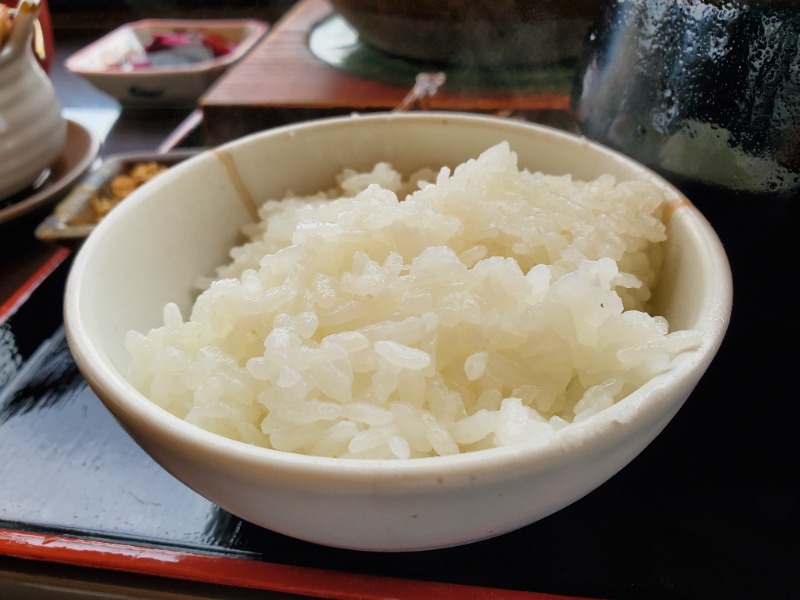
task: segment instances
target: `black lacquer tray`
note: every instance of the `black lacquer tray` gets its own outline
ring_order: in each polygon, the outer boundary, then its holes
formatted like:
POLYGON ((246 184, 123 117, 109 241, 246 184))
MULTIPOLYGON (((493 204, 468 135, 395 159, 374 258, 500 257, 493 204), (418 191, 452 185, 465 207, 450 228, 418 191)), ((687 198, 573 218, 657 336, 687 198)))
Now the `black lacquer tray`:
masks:
POLYGON ((728 249, 734 276, 734 312, 729 332, 716 360, 678 415, 643 453, 611 480, 576 503, 528 527, 491 540, 445 550, 384 554, 331 549, 287 538, 233 517, 173 479, 137 447, 88 387, 71 358, 61 321, 62 295, 72 253, 57 249, 42 277, 29 280, 11 301, 0 301, 0 555, 319 597, 358 598, 498 598, 502 597, 681 598, 797 598, 800 585, 796 568, 800 553, 798 472, 800 464, 800 411, 797 390, 797 303, 790 283, 797 273, 796 249, 797 201, 774 206, 707 198, 700 203, 728 249))

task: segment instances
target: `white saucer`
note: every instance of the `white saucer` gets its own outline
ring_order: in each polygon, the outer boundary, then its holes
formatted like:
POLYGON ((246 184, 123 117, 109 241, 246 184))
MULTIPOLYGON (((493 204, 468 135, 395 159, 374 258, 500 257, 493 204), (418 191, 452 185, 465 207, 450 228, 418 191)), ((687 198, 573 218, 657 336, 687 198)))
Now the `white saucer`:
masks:
POLYGON ((93 133, 77 122, 67 119, 67 137, 63 150, 56 160, 50 167, 50 173, 46 180, 39 188, 32 191, 31 195, 5 205, 7 201, 0 201, 0 225, 21 217, 41 207, 55 202, 65 195, 70 188, 88 169, 99 153, 100 147, 100 141, 93 133))

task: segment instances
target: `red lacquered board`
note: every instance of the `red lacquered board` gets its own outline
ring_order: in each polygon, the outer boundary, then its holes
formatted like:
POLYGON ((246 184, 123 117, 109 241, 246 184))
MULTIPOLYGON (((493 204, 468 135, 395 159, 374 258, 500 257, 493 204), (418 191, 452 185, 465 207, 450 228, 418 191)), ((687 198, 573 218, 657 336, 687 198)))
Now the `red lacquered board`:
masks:
POLYGON ((198 102, 208 143, 217 144, 266 127, 315 117, 348 114, 352 112, 385 111, 401 107, 415 84, 417 74, 434 70, 445 74, 446 80, 424 104, 427 109, 527 115, 551 120, 568 111, 575 65, 554 66, 524 70, 516 69, 473 72, 465 69, 420 64, 386 56, 363 45, 334 10, 328 0, 300 0, 244 58, 225 73, 220 79, 198 102))

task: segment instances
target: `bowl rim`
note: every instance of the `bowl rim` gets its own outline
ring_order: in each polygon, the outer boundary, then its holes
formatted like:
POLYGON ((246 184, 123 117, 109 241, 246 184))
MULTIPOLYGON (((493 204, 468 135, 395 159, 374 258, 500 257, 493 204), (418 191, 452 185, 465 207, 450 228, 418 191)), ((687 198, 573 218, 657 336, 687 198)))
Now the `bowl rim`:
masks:
POLYGON ((113 414, 142 423, 183 452, 197 453, 212 461, 235 461, 239 467, 262 474, 282 474, 294 477, 311 476, 318 482, 330 481, 360 483, 380 481, 389 486, 425 481, 445 473, 449 479, 467 479, 474 473, 500 477, 520 471, 529 472, 533 469, 553 469, 574 452, 594 452, 597 443, 622 443, 624 433, 632 422, 645 419, 661 420, 660 431, 684 402, 678 403, 664 421, 662 406, 673 402, 668 393, 687 379, 697 383, 721 344, 730 319, 733 292, 730 268, 724 248, 714 229, 699 210, 676 188, 662 177, 625 155, 575 134, 544 125, 470 113, 429 111, 401 113, 372 113, 330 117, 286 125, 252 133, 186 159, 161 177, 162 184, 169 178, 177 178, 215 152, 223 152, 267 138, 297 135, 327 127, 347 127, 360 122, 407 120, 464 122, 495 128, 502 124, 513 129, 525 128, 551 138, 556 137, 567 143, 584 145, 625 163, 634 171, 654 180, 670 197, 670 218, 688 219, 694 235, 701 238, 714 280, 709 287, 716 295, 704 303, 700 321, 706 333, 698 349, 678 356, 670 370, 657 376, 612 406, 584 420, 572 423, 544 440, 451 455, 404 459, 369 459, 314 456, 260 447, 215 434, 183 420, 157 405, 133 387, 117 369, 111 367, 88 335, 79 310, 83 276, 92 253, 127 210, 135 210, 135 198, 142 194, 142 187, 97 226, 84 242, 72 264, 65 292, 64 320, 66 336, 77 364, 113 414))

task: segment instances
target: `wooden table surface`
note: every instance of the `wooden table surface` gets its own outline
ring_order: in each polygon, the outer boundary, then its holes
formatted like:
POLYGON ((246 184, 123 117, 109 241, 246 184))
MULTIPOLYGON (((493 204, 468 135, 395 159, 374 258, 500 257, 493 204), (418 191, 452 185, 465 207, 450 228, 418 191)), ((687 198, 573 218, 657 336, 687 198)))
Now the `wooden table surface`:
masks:
MULTIPOLYGON (((415 83, 413 76, 394 84, 361 76, 323 61, 310 50, 309 37, 316 26, 335 14, 329 0, 302 0, 291 8, 269 33, 244 59, 227 71, 199 101, 206 138, 212 143, 220 143, 257 130, 303 119, 361 112, 392 110, 402 105, 415 83)), ((448 82, 426 103, 427 109, 496 113, 523 112, 534 120, 563 120, 569 105, 568 95, 564 89, 521 90, 517 89, 453 89, 448 82)))

